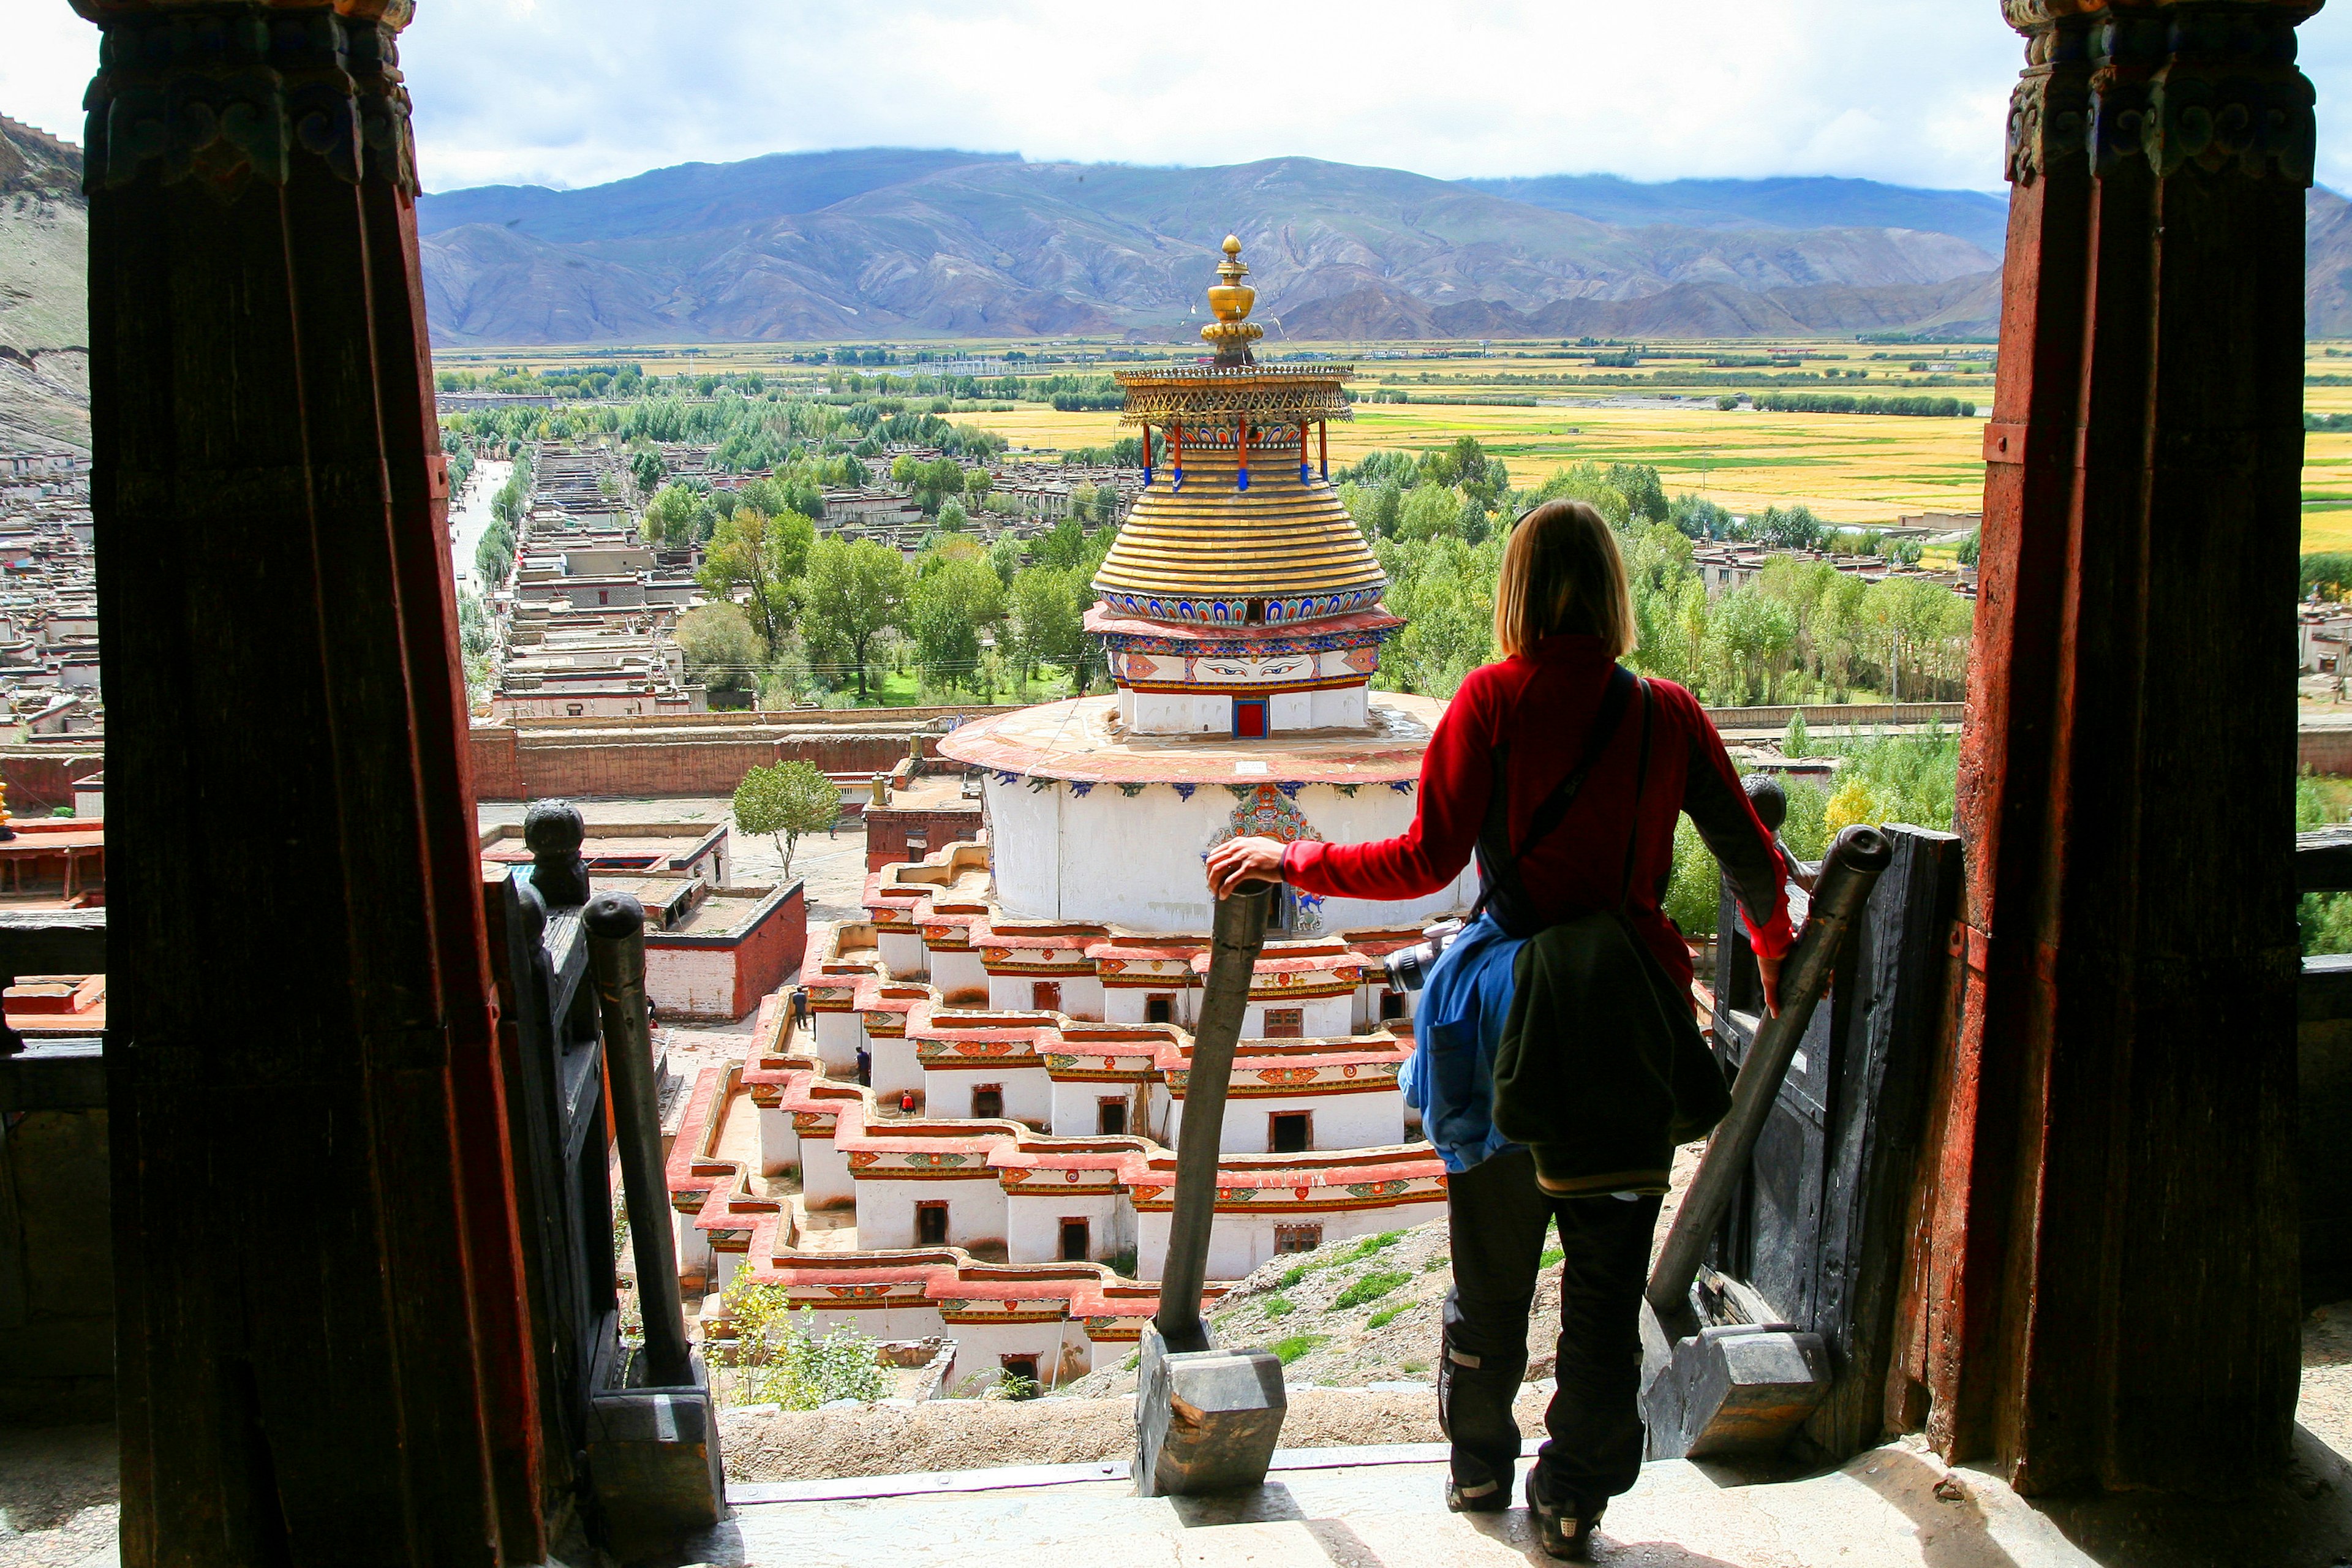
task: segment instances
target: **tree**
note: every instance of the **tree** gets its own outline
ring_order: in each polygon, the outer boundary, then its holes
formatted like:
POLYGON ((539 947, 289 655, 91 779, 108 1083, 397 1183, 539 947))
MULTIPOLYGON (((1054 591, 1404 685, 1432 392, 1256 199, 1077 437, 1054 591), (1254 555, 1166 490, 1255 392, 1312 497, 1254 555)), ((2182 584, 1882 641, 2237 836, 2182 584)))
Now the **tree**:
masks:
POLYGON ((1403 540, 1421 541, 1458 533, 1462 510, 1461 501, 1450 489, 1433 481, 1426 481, 1415 487, 1402 498, 1395 534, 1403 540))
POLYGON ((1080 595, 1070 571, 1048 567, 1036 567, 1017 574, 1011 584, 1011 621, 1013 643, 1024 683, 1034 678, 1037 665, 1047 662, 1068 665, 1076 675, 1087 644, 1080 595))
POLYGON ((1802 550, 1813 548, 1826 531, 1821 520, 1807 507, 1799 505, 1787 508, 1769 507, 1750 522, 1751 533, 1765 542, 1780 549, 1802 550))
POLYGON ((648 504, 645 515, 645 530, 651 543, 668 548, 685 548, 694 543, 699 531, 698 520, 708 506, 703 497, 687 486, 674 483, 663 487, 648 504))
POLYGON ((1033 552, 1037 562, 1044 566, 1066 569, 1075 568, 1086 558, 1087 552, 1087 533, 1082 522, 1076 516, 1066 516, 1059 521, 1052 531, 1033 542, 1033 552))
POLYGON ((814 521, 794 510, 770 516, 747 500, 716 529, 698 580, 715 596, 730 599, 739 588, 749 593, 754 625, 764 643, 771 647, 789 626, 793 611, 795 580, 800 577, 815 538, 814 521))
POLYGON ((982 629, 1004 618, 1005 595, 1003 584, 977 550, 951 555, 920 571, 908 596, 908 626, 926 676, 953 686, 961 684, 978 666, 982 629))
POLYGON ((754 689, 757 668, 765 657, 761 640, 741 606, 726 600, 693 608, 679 617, 675 636, 689 672, 701 676, 713 691, 747 691, 754 689))
POLYGON ((810 763, 795 760, 751 768, 733 795, 732 814, 737 827, 747 833, 768 836, 776 843, 787 877, 799 837, 833 827, 842 815, 839 790, 824 773, 810 763))
POLYGON ((809 550, 803 584, 803 631, 814 658, 830 655, 833 661, 855 666, 859 701, 867 699, 867 664, 876 636, 899 621, 908 585, 908 571, 897 551, 867 539, 850 543, 826 538, 809 550))

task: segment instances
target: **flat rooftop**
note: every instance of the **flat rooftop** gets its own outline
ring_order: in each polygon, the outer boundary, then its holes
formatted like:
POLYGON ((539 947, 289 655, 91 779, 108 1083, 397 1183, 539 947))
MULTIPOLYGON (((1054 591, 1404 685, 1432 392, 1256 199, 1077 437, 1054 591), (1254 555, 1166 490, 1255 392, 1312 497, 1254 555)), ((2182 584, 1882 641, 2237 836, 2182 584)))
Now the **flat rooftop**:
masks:
POLYGON ((1377 691, 1370 694, 1368 728, 1281 731, 1262 739, 1240 739, 1227 734, 1180 735, 1135 734, 1118 724, 1116 696, 1072 699, 970 721, 940 739, 938 752, 954 761, 1001 772, 1085 783, 1316 783, 1338 784, 1401 784, 1419 779, 1424 750, 1445 705, 1441 700, 1377 691))

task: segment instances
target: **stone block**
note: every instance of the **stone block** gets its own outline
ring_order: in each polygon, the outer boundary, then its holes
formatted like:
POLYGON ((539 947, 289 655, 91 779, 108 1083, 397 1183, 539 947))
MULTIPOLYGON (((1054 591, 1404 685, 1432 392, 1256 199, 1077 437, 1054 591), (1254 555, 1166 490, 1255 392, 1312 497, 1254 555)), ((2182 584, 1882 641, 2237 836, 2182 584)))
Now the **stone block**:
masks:
POLYGON ((1827 1395, 1832 1382, 1828 1353, 1821 1337, 1783 1324, 1711 1326, 1664 1349, 1664 1337, 1644 1309, 1643 1402, 1649 1460, 1776 1454, 1827 1395))
POLYGON ((1244 1489, 1264 1484, 1287 1407, 1280 1361, 1269 1352, 1255 1350, 1169 1352, 1153 1325, 1147 1325, 1142 1334, 1138 1388, 1138 1458, 1132 1474, 1139 1496, 1195 1496, 1244 1489))
MULTIPOLYGON (((592 1401, 588 1436, 588 1467, 608 1549, 626 1560, 665 1551, 696 1531, 718 1522, 725 1514, 725 1489, 715 1412, 704 1369, 697 1357, 692 1387, 613 1387, 607 1376, 600 1376, 592 1401)), ((600 1355, 600 1372, 607 1372, 612 1362, 600 1355)))

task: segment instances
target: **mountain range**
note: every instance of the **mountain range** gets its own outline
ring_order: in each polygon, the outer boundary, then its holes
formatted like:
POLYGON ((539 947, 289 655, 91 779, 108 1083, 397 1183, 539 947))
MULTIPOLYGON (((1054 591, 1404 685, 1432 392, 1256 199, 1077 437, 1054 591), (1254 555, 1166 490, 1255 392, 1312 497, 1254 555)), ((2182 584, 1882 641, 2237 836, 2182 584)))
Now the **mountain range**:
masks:
MULTIPOLYGON (((1292 158, 1198 170, 1027 162, 1011 154, 866 148, 677 166, 580 191, 497 185, 425 195, 417 208, 433 337, 441 346, 874 340, 918 336, 1121 335, 1149 342, 1190 342, 1224 232, 1241 235, 1270 339, 1789 337, 1878 332, 1986 338, 1996 329, 2005 199, 1976 192, 1919 190, 1855 180, 1677 181, 1647 185, 1604 175, 1444 182, 1398 171, 1292 158)), ((86 214, 78 148, 0 116, 0 437, 87 443, 86 214)), ((2352 337, 2352 202, 2319 188, 2309 195, 2309 325, 2314 337, 2352 337)))
POLYGON ((1998 233, 2006 204, 1978 193, 1915 191, 1855 180, 1696 181, 1652 185, 1594 178, 1449 183, 1399 171, 1290 157, 1208 169, 1057 163, 941 151, 869 149, 679 166, 582 191, 498 186, 424 197, 418 205, 435 341, 447 344, 824 340, 903 335, 1124 334, 1147 342, 1188 338, 1225 232, 1240 235, 1269 334, 1280 338, 1800 335, 1889 330, 1981 337, 1997 323, 1998 233))

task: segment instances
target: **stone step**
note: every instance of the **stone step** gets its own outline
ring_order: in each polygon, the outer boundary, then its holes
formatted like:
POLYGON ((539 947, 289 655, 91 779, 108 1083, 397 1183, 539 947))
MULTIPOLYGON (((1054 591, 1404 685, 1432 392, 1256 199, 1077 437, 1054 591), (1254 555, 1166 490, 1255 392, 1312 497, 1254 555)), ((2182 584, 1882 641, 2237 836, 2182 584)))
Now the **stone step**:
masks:
MULTIPOLYGON (((733 1517, 688 1548, 681 1561, 720 1568, 845 1568, 887 1562, 896 1568, 966 1568, 974 1563, 1018 1563, 1021 1568, 1213 1568, 1332 1563, 1349 1568, 1459 1568, 1545 1563, 1523 1506, 1498 1515, 1452 1515, 1444 1509, 1444 1447, 1413 1446, 1281 1451, 1264 1489, 1228 1499, 1136 1499, 1122 1462, 730 1487, 733 1517)), ((1839 1470, 1792 1481, 1754 1484, 1728 1467, 1674 1460, 1646 1465, 1634 1489, 1612 1506, 1596 1561, 1642 1568, 2089 1568, 2095 1560, 1996 1479, 1969 1469, 1951 1470, 1916 1447, 1895 1445, 1864 1453, 1839 1470)))

